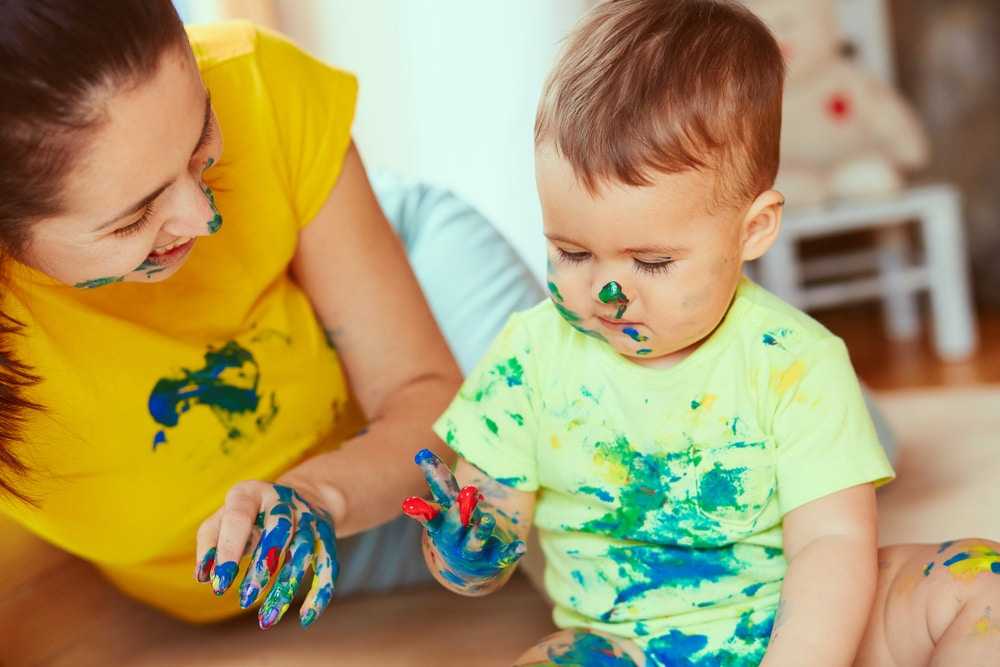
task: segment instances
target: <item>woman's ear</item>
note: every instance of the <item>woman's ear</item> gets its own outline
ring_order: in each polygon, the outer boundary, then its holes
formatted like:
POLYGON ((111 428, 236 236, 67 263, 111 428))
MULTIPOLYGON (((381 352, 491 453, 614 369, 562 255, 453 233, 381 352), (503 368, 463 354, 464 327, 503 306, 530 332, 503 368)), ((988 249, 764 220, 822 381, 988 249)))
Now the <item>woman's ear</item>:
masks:
POLYGON ((757 197, 748 210, 742 222, 742 258, 744 262, 755 260, 765 254, 775 241, 781 229, 782 212, 785 200, 782 194, 774 190, 768 190, 757 197))

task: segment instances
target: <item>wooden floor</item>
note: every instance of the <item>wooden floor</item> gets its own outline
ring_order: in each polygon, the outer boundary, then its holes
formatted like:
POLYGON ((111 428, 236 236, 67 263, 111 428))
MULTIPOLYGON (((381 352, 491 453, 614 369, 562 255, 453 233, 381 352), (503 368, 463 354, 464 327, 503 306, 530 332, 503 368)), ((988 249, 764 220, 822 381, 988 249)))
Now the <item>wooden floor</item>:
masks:
POLYGON ((934 353, 926 327, 919 339, 911 342, 889 341, 882 323, 880 308, 874 305, 862 305, 811 314, 846 341, 858 374, 867 385, 877 390, 888 390, 919 387, 1000 384, 1000 309, 981 309, 979 313, 979 348, 973 357, 960 363, 946 363, 939 360, 934 353))

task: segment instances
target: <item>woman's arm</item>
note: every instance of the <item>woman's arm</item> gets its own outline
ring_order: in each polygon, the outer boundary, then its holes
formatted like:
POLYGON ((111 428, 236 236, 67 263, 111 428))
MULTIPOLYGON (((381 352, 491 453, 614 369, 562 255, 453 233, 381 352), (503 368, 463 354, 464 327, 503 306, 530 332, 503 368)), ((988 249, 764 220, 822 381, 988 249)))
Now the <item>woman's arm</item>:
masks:
POLYGON ((877 533, 874 485, 866 484, 847 489, 804 505, 784 517, 784 549, 790 561, 781 596, 781 602, 763 667, 801 666, 804 656, 809 656, 808 663, 817 667, 847 667, 852 664, 864 632, 874 599, 877 579, 877 533))
POLYGON ((449 461, 455 458, 431 431, 432 422, 442 413, 458 389, 462 377, 425 302, 400 243, 384 217, 369 184, 360 156, 352 143, 348 151, 340 178, 316 218, 302 231, 291 269, 294 279, 302 286, 336 347, 353 391, 369 421, 369 429, 337 450, 309 459, 279 479, 321 503, 332 515, 340 537, 361 531, 399 515, 399 498, 421 492, 421 472, 410 463, 413 452, 427 447, 449 461))

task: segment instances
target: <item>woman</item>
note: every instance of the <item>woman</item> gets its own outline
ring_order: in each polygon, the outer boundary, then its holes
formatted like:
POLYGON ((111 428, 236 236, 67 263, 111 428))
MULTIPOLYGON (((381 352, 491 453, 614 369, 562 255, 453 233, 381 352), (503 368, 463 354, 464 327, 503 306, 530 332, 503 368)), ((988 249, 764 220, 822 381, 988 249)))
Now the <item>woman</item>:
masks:
MULTIPOLYGON (((299 615, 309 625, 327 606, 341 564, 347 580, 380 576, 380 586, 421 577, 416 534, 395 524, 357 540, 339 540, 380 525, 398 514, 398 499, 421 489, 421 479, 408 457, 423 446, 444 453, 428 427, 456 390, 461 376, 423 300, 402 247, 381 213, 349 134, 357 86, 352 77, 315 61, 284 40, 241 23, 185 32, 168 0, 102 5, 99 13, 84 3, 28 0, 7 4, 0 34, 0 245, 4 253, 2 372, 0 376, 0 485, 6 497, 1 510, 43 538, 94 563, 121 589, 178 617, 198 621, 220 619, 261 601, 261 627, 277 623, 312 562, 317 576, 299 615), (240 595, 224 595, 245 552, 251 556, 240 595), (395 560, 383 567, 375 558, 388 542, 395 560)), ((521 288, 514 307, 537 296, 521 288)))

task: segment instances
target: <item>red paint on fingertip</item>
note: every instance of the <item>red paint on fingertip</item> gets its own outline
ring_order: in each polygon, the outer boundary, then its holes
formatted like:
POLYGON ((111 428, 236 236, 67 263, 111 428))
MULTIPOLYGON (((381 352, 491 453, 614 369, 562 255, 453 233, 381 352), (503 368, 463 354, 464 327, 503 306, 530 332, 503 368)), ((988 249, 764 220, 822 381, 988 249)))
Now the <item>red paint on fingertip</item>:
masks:
POLYGON ((419 518, 425 521, 430 521, 438 514, 438 510, 432 506, 423 499, 418 497, 407 497, 402 504, 402 511, 408 516, 415 518, 419 518))
POLYGON ((472 513, 481 498, 478 488, 474 486, 466 486, 459 492, 457 500, 459 506, 461 523, 464 527, 469 525, 472 513))

